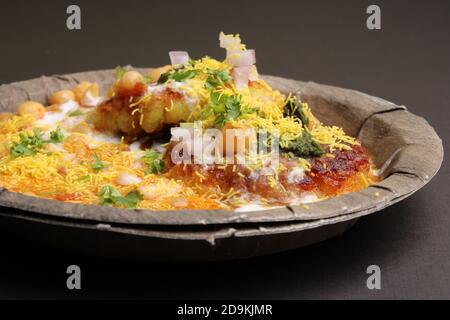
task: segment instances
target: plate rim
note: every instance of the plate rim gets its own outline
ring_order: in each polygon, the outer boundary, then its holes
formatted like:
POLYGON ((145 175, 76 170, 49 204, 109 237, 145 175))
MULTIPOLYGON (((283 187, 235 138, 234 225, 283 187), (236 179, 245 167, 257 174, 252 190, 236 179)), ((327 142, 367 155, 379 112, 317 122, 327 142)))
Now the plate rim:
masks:
MULTIPOLYGON (((92 205, 66 203, 27 195, 0 188, 0 206, 13 208, 32 212, 49 218, 53 216, 74 219, 78 219, 109 223, 121 223, 135 225, 199 225, 288 221, 308 221, 322 219, 327 219, 364 211, 370 212, 380 210, 408 196, 426 185, 438 171, 443 161, 443 150, 442 141, 426 120, 411 113, 404 106, 400 106, 386 100, 353 90, 326 85, 272 76, 262 76, 277 89, 287 91, 299 92, 306 91, 315 94, 324 96, 328 99, 341 98, 340 103, 354 103, 355 100, 360 99, 373 106, 372 115, 382 116, 399 111, 413 122, 422 122, 429 132, 429 137, 437 147, 431 150, 435 159, 434 163, 423 163, 421 170, 427 174, 418 174, 401 170, 393 172, 380 182, 358 192, 351 193, 309 204, 305 206, 288 206, 260 211, 237 212, 225 210, 184 210, 164 211, 134 210, 92 205), (403 189, 397 192, 396 187, 401 185, 403 189), (377 193, 379 198, 373 199, 377 193)), ((101 81, 103 85, 108 81, 113 81, 114 70, 99 70, 65 75, 47 76, 0 86, 0 108, 4 110, 15 100, 25 97, 44 100, 55 87, 64 88, 85 79, 89 81, 101 81), (15 96, 11 98, 12 91, 15 96)))

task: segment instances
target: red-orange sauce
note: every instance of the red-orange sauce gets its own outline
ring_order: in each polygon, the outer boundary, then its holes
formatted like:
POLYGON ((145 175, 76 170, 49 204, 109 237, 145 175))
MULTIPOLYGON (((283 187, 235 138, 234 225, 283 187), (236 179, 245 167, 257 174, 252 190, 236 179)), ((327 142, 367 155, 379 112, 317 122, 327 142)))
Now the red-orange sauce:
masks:
POLYGON ((279 173, 279 183, 276 187, 271 186, 271 176, 254 174, 244 165, 228 165, 224 168, 216 165, 205 166, 200 164, 172 164, 170 156, 166 156, 166 172, 170 177, 184 180, 189 184, 202 186, 206 189, 218 185, 222 191, 237 190, 262 197, 272 203, 286 203, 292 200, 292 194, 299 196, 306 192, 315 192, 322 197, 335 196, 343 193, 357 191, 367 186, 370 175, 370 160, 361 147, 354 146, 349 150, 338 150, 331 153, 334 157, 324 156, 311 159, 311 170, 304 173, 303 179, 295 183, 289 182, 288 176, 291 168, 298 166, 298 161, 291 160, 284 157, 280 158, 280 163, 286 168, 279 173))

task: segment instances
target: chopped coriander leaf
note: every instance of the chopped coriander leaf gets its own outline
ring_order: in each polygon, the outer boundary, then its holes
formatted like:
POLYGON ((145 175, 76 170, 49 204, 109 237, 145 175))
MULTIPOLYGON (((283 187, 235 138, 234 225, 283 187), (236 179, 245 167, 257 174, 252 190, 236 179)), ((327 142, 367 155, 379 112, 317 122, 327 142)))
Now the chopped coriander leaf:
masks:
POLYGON ((122 196, 113 186, 107 185, 105 186, 103 186, 100 191, 99 196, 101 199, 101 205, 110 204, 114 204, 115 200, 114 199, 122 196))
POLYGON ((33 148, 27 146, 27 145, 20 143, 13 143, 13 145, 10 150, 10 154, 15 157, 26 156, 31 156, 36 154, 36 150, 33 148))
POLYGON ((288 100, 285 105, 284 110, 284 116, 291 116, 300 120, 303 125, 303 126, 307 126, 309 122, 308 118, 303 111, 301 104, 298 100, 288 100))
POLYGON ((214 111, 212 107, 210 106, 208 106, 201 111, 201 116, 200 114, 201 119, 206 119, 210 117, 210 116, 214 114, 214 111))
POLYGON ((244 106, 241 107, 241 115, 249 114, 254 113, 258 110, 255 108, 253 108, 249 106, 244 105, 244 106))
POLYGON ((222 95, 218 92, 212 92, 210 95, 210 103, 209 105, 215 114, 224 113, 226 110, 225 103, 226 95, 222 95))
POLYGON ((39 129, 35 128, 33 131, 33 135, 27 135, 23 133, 19 133, 20 142, 14 142, 10 149, 10 154, 15 157, 35 155, 39 149, 43 146, 44 141, 42 139, 42 135, 39 129))
POLYGON ((301 136, 295 140, 291 141, 287 147, 282 149, 285 152, 291 152, 295 155, 301 157, 317 157, 322 156, 324 152, 320 144, 314 140, 310 133, 304 130, 301 136))
POLYGON ((48 142, 55 143, 60 143, 64 141, 64 136, 62 132, 59 127, 55 130, 50 132, 50 141, 48 142))
POLYGON ((212 90, 219 85, 219 82, 217 80, 210 76, 209 75, 205 83, 205 88, 209 90, 212 90))
MULTIPOLYGON (((40 130, 41 129, 35 128, 33 130, 33 135, 29 136, 27 136, 23 135, 29 144, 29 145, 37 147, 42 147, 42 146, 44 142, 42 138, 42 134, 40 130)), ((21 138, 22 140, 22 137, 21 138)))
POLYGON ((91 164, 91 168, 96 172, 97 172, 105 168, 105 164, 101 161, 96 153, 94 153, 93 156, 94 160, 91 164))
POLYGON ((209 104, 202 112, 201 118, 205 119, 213 115, 216 117, 214 121, 216 125, 222 125, 226 122, 236 119, 245 114, 251 113, 256 110, 242 105, 241 100, 239 95, 233 95, 231 96, 213 91, 210 95, 210 100, 209 104))
POLYGON ((166 73, 161 74, 157 82, 157 84, 162 84, 168 81, 169 79, 170 72, 166 72, 166 73))
POLYGON ((69 117, 82 116, 84 113, 83 112, 79 110, 76 110, 68 114, 69 117))
POLYGON ((177 70, 170 75, 170 79, 173 79, 174 81, 181 82, 185 81, 194 77, 199 72, 196 70, 177 70))
POLYGON ((157 152, 153 149, 146 149, 145 152, 144 156, 142 158, 143 161, 147 166, 146 174, 155 174, 160 173, 164 170, 165 164, 164 160, 161 159, 163 155, 157 152))
POLYGON ((179 70, 171 71, 162 74, 156 83, 161 84, 166 83, 167 81, 172 79, 173 80, 178 82, 182 82, 192 78, 196 76, 197 75, 199 71, 198 70, 194 70, 178 69, 179 70))
POLYGON ((89 181, 90 179, 90 175, 84 175, 77 179, 77 181, 82 182, 89 181))
POLYGON ((114 188, 112 185, 107 185, 102 187, 99 194, 100 200, 100 205, 116 205, 123 206, 127 208, 135 208, 140 201, 143 200, 143 196, 136 190, 129 192, 126 196, 122 196, 119 191, 114 188))
POLYGON ((216 88, 218 86, 223 86, 226 84, 230 84, 231 82, 231 78, 228 71, 226 70, 216 70, 208 69, 208 77, 205 83, 206 90, 207 89, 212 90, 216 88))
POLYGON ((214 121, 214 124, 218 126, 222 126, 224 125, 226 121, 226 117, 223 114, 219 114, 214 121))
POLYGON ((221 83, 231 83, 231 77, 228 71, 226 70, 217 70, 213 72, 213 73, 221 83))
POLYGON ((239 99, 235 96, 231 96, 226 98, 225 106, 226 108, 226 112, 227 114, 225 119, 230 120, 238 118, 241 114, 241 103, 239 99))
POLYGON ((135 190, 130 192, 125 196, 123 197, 119 197, 115 198, 115 204, 117 205, 121 205, 127 208, 135 208, 139 202, 143 200, 143 196, 142 195, 139 191, 135 190))

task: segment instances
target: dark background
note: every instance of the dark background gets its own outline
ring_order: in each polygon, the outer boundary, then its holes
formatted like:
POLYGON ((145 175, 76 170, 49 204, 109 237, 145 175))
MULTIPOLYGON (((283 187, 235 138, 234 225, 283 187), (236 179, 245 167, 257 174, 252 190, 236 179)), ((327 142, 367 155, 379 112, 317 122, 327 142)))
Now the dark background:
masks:
MULTIPOLYGON (((206 54, 220 58, 225 53, 218 46, 218 32, 240 33, 248 47, 256 49, 260 72, 356 89, 407 106, 410 111, 426 118, 444 141, 445 153, 448 147, 445 140, 449 137, 450 65, 450 1, 203 1, 15 1, 0 3, 0 83, 29 79, 37 76, 107 68, 128 64, 145 67, 168 64, 168 50, 187 50, 194 59, 206 54), (68 31, 65 25, 67 5, 75 3, 82 8, 82 31, 68 31), (382 9, 382 30, 372 31, 366 29, 366 7, 377 3, 382 9)), ((422 190, 398 204, 360 220, 354 228, 342 236, 310 247, 282 254, 243 261, 197 264, 138 263, 126 261, 100 260, 45 247, 4 234, 0 235, 0 298, 258 298, 279 299, 320 298, 327 299, 368 298, 450 298, 450 226, 449 189, 450 169, 446 161, 435 178, 422 190), (66 267, 71 264, 81 265, 83 290, 74 293, 66 289, 66 267), (366 289, 366 267, 372 264, 380 265, 382 272, 382 289, 373 291, 366 289)))

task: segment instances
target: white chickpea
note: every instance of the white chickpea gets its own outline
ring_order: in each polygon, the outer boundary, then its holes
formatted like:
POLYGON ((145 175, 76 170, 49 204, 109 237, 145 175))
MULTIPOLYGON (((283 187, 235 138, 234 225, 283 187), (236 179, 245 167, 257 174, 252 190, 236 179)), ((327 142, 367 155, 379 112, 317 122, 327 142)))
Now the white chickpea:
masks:
POLYGON ((127 71, 122 77, 119 83, 120 87, 126 90, 132 90, 135 86, 137 83, 142 82, 144 78, 142 74, 136 71, 127 71))
POLYGON ((62 104, 70 100, 75 100, 75 93, 71 90, 62 90, 54 93, 52 95, 49 100, 50 104, 62 104))
POLYGON ((75 98, 77 101, 81 101, 85 93, 92 85, 92 83, 86 81, 82 81, 73 89, 74 95, 75 93, 75 98))
POLYGON ((88 89, 90 93, 93 97, 98 97, 99 95, 99 88, 98 83, 93 83, 88 89))
POLYGON ((40 119, 44 117, 45 113, 45 108, 41 103, 33 101, 27 101, 19 105, 17 114, 21 116, 28 114, 32 114, 35 119, 40 119))

